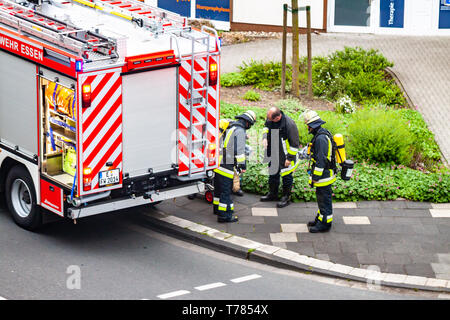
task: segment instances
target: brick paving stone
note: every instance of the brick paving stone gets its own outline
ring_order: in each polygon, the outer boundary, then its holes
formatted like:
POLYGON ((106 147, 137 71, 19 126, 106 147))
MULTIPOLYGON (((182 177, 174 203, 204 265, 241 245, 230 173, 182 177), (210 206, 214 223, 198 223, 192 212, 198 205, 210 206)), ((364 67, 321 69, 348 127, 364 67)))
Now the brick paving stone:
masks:
POLYGON ((359 214, 358 213, 359 209, 347 208, 334 208, 333 206, 333 216, 337 216, 339 217, 346 216, 361 215, 359 214))
POLYGON ((296 232, 298 233, 309 232, 306 224, 281 224, 281 231, 284 232, 296 232))
POLYGON ((381 208, 381 201, 358 201, 360 202, 356 202, 357 206, 357 208, 367 209, 368 208, 374 208, 378 209, 381 208))
POLYGON ((278 216, 278 213, 276 208, 267 208, 257 207, 253 207, 252 210, 252 215, 255 216, 278 216))
POLYGON ((401 274, 405 274, 404 264, 385 264, 384 266, 380 266, 381 271, 387 273, 401 274))
POLYGON ((404 268, 406 272, 406 274, 411 275, 426 277, 433 278, 435 277, 435 273, 433 269, 429 263, 417 263, 415 264, 408 264, 404 265, 404 268))
POLYGON ((384 201, 380 203, 380 208, 381 206, 382 210, 386 208, 388 209, 392 209, 396 208, 401 209, 405 209, 406 207, 406 205, 404 201, 384 201))
POLYGON ((373 253, 357 253, 357 257, 360 264, 374 265, 383 264, 385 263, 384 258, 382 253, 377 254, 373 253))
POLYGON ((378 217, 382 216, 381 211, 381 209, 375 208, 359 208, 354 211, 354 215, 367 216, 371 217, 380 216, 378 217))
POLYGON ((431 263, 431 266, 433 270, 436 274, 449 274, 450 276, 450 264, 444 263, 431 263))
POLYGON ((329 261, 330 261, 330 258, 328 254, 319 253, 315 255, 315 258, 320 260, 329 261))
POLYGON ((357 243, 349 242, 342 242, 338 243, 340 244, 341 252, 344 253, 369 253, 367 243, 362 241, 361 241, 357 243))
POLYGON ((407 217, 424 217, 424 218, 432 216, 431 215, 429 209, 410 209, 408 210, 404 210, 406 218, 407 217))
POLYGON ((398 217, 405 216, 405 210, 395 209, 381 209, 380 212, 381 212, 381 216, 392 217, 398 217))
POLYGON ((404 254, 392 253, 386 252, 385 254, 384 252, 384 257, 386 264, 403 264, 403 265, 412 263, 411 262, 411 259, 408 254, 404 254))
POLYGON ((433 218, 450 218, 450 209, 429 209, 430 213, 431 214, 433 218))
POLYGON ((371 223, 368 217, 366 216, 351 216, 353 217, 347 216, 343 216, 342 218, 345 224, 354 225, 370 225, 371 223))
POLYGON ((315 256, 316 253, 315 253, 312 242, 299 242, 295 243, 293 242, 290 242, 286 243, 286 248, 293 251, 298 253, 304 255, 311 257, 315 256))
POLYGON ((427 209, 431 208, 431 204, 429 203, 423 202, 405 201, 405 204, 407 208, 416 209, 416 208, 421 209, 427 209))
POLYGON ((280 224, 257 224, 253 225, 253 232, 256 233, 263 233, 261 232, 270 233, 274 233, 281 232, 280 224))
POLYGON ((253 232, 253 225, 249 224, 231 223, 226 223, 226 232, 233 234, 239 234, 253 232))
POLYGON ((336 263, 345 265, 353 267, 359 267, 360 265, 359 260, 358 262, 357 254, 353 253, 344 253, 340 254, 336 253, 330 253, 329 256, 330 257, 330 261, 336 263))
POLYGON ((251 240, 265 244, 270 245, 272 244, 269 234, 265 233, 256 233, 253 232, 249 233, 245 233, 241 234, 242 237, 247 238, 251 240))
POLYGON ((385 225, 391 224, 395 224, 397 220, 395 219, 401 219, 398 217, 370 217, 370 221, 372 225, 376 225, 376 226, 380 225, 384 226, 385 225))
POLYGON ((298 242, 297 236, 296 233, 283 233, 279 232, 281 233, 270 233, 270 237, 272 242, 298 242))
POLYGON ((246 224, 265 224, 264 217, 246 216, 241 216, 237 214, 239 218, 239 223, 246 224))
POLYGON ((341 251, 339 244, 340 243, 332 242, 319 242, 315 241, 313 245, 316 253, 340 253, 341 251))
POLYGON ((450 264, 450 253, 437 253, 438 260, 441 264, 442 263, 450 264))

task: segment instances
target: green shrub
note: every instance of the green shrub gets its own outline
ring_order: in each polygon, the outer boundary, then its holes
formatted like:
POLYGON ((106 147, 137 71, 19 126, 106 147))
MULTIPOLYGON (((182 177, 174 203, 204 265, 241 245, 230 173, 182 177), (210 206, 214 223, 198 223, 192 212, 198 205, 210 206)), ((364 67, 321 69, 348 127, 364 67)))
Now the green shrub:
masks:
MULTIPOLYGON (((332 185, 333 197, 335 201, 387 200, 394 200, 398 198, 402 198, 414 201, 423 201, 439 203, 443 203, 450 202, 450 193, 448 193, 450 186, 450 175, 448 171, 441 173, 426 173, 401 166, 382 166, 373 164, 361 163, 356 163, 352 177, 349 181, 344 181, 340 178, 332 185)), ((244 191, 259 194, 264 194, 268 192, 268 187, 267 164, 260 164, 250 163, 247 167, 247 171, 243 176, 242 187, 244 191)), ((295 201, 316 201, 315 189, 308 186, 308 176, 306 173, 307 166, 307 161, 302 161, 298 168, 294 173, 294 184, 291 198, 295 201)))
POLYGON ((250 101, 259 101, 261 99, 260 94, 252 90, 248 90, 243 97, 243 99, 250 101))
POLYGON ((220 84, 220 85, 224 87, 228 87, 243 86, 248 84, 244 76, 240 73, 236 72, 231 72, 233 73, 226 73, 221 75, 220 84))
POLYGON ((378 109, 362 109, 355 113, 352 121, 348 127, 348 152, 354 157, 359 160, 369 159, 370 162, 391 163, 409 165, 412 159, 411 148, 412 150, 413 137, 408 128, 404 120, 398 114, 384 110, 378 109))
POLYGON ((348 95, 354 102, 364 103, 374 101, 391 105, 404 105, 406 102, 400 89, 398 88, 393 80, 387 80, 384 68, 394 66, 383 55, 379 54, 377 50, 364 50, 358 47, 354 48, 345 47, 344 50, 334 52, 327 57, 315 57, 313 60, 313 90, 315 95, 320 96, 324 96, 328 99, 333 101, 344 95, 348 95))
MULTIPOLYGON (((265 63, 261 61, 253 61, 253 60, 249 63, 243 62, 243 65, 239 67, 242 75, 247 83, 255 86, 256 88, 264 90, 270 90, 279 89, 281 86, 281 79, 282 67, 281 62, 269 62, 265 63)), ((290 72, 286 71, 286 82, 291 81, 291 77, 290 72)), ((290 65, 286 69, 291 69, 290 65)))
POLYGON ((435 141, 434 135, 428 128, 420 113, 418 111, 409 109, 401 109, 397 111, 403 119, 407 120, 407 126, 414 136, 414 147, 416 155, 420 154, 421 158, 427 160, 436 161, 440 160, 441 156, 439 147, 435 141))
POLYGON ((305 109, 298 99, 292 98, 287 98, 289 99, 284 99, 280 100, 274 105, 279 108, 284 112, 287 113, 292 113, 301 114, 305 109))

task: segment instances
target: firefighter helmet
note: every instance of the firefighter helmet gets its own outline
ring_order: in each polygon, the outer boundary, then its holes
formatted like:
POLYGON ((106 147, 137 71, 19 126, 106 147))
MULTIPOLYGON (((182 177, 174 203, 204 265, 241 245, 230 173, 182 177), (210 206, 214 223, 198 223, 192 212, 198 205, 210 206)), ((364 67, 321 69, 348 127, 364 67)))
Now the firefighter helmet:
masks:
POLYGON ((303 117, 304 122, 309 126, 314 129, 327 122, 323 121, 317 113, 316 111, 312 110, 305 110, 302 115, 303 117))
POLYGON ((256 115, 254 111, 250 110, 248 110, 242 114, 235 117, 237 119, 242 119, 248 122, 250 125, 251 127, 256 121, 256 115))

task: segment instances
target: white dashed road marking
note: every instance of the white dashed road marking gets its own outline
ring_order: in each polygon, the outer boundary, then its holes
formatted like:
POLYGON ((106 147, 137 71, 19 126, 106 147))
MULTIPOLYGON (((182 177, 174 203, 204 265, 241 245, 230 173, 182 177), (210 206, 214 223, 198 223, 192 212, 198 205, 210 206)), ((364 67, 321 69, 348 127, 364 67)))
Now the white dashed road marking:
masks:
MULTIPOLYGON (((191 293, 190 291, 186 290, 177 290, 179 291, 175 291, 159 295, 157 297, 161 299, 167 299, 187 294, 191 293)), ((212 283, 200 286, 195 287, 195 289, 199 291, 203 291, 220 287, 226 286, 226 284, 221 282, 214 282, 216 283, 212 283)), ((254 274, 234 279, 229 280, 234 283, 239 283, 259 278, 263 277, 257 274, 254 274)))
POLYGON ((156 296, 161 299, 166 299, 174 297, 183 295, 191 293, 189 292, 191 291, 183 290, 180 290, 176 291, 160 295, 156 296))
POLYGON ((224 286, 226 286, 226 284, 221 282, 215 282, 217 283, 213 283, 196 287, 194 288, 197 290, 202 291, 207 290, 224 286))
POLYGON ((231 280, 230 281, 234 283, 238 283, 255 279, 260 278, 261 276, 257 274, 253 274, 251 275, 242 277, 233 279, 231 280))

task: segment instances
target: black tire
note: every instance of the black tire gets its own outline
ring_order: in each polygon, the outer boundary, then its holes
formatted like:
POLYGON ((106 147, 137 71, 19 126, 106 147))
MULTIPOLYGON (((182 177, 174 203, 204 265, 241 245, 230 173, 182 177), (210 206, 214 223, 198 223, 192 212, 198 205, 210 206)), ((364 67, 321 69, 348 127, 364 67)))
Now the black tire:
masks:
POLYGON ((37 204, 36 193, 33 181, 27 170, 23 166, 17 165, 12 168, 9 172, 6 181, 6 193, 5 191, 7 205, 15 223, 21 227, 30 231, 35 230, 42 225, 42 216, 40 208, 37 204))

